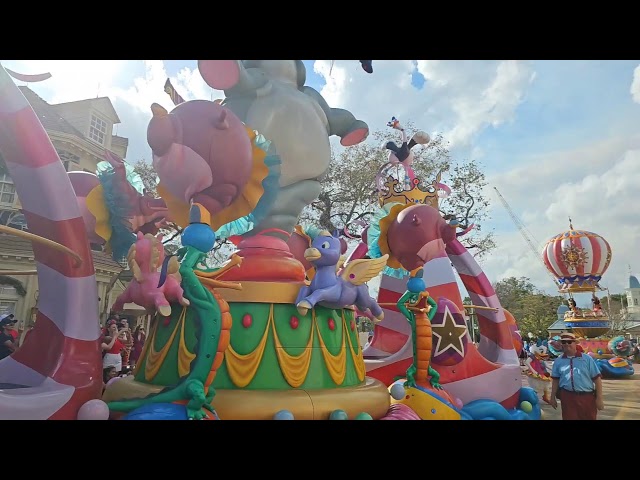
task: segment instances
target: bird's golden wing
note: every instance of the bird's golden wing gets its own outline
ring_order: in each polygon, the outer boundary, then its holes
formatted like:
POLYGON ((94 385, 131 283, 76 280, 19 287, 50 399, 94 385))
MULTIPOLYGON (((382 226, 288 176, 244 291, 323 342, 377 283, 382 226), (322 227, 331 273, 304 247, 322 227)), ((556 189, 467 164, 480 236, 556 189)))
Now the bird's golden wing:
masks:
POLYGON ((360 285, 365 283, 378 275, 384 268, 390 255, 386 254, 384 256, 374 259, 361 259, 352 261, 345 267, 340 276, 345 280, 355 285, 360 285))

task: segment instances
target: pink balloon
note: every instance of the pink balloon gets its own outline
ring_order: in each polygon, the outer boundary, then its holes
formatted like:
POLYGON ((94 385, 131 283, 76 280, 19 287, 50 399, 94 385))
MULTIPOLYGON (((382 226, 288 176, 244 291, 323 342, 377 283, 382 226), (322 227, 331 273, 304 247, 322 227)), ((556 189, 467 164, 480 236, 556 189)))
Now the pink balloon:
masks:
POLYGON ((83 404, 78 411, 77 420, 109 420, 109 409, 107 405, 104 401, 97 399, 93 399, 83 404))
POLYGON ((463 404, 462 400, 456 397, 454 400, 454 402, 457 408, 463 408, 463 404))

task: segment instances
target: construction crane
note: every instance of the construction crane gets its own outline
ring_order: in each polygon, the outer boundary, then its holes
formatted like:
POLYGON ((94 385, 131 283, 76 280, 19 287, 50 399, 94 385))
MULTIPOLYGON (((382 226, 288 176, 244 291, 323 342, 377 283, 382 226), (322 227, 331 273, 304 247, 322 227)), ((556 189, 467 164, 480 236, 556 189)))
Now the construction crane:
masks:
POLYGON ((552 279, 554 285, 558 286, 557 278, 548 270, 541 257, 539 250, 531 239, 532 233, 528 234, 525 226, 515 214, 507 202, 496 187, 494 185, 494 188, 500 200, 523 237, 534 255, 542 265, 544 270, 552 279))

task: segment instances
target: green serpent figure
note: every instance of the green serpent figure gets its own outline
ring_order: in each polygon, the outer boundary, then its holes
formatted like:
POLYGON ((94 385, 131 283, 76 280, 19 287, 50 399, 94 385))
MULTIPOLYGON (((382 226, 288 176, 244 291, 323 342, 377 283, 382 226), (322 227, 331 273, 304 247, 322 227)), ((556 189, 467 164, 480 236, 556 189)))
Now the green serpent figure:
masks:
POLYGON ((439 383, 440 375, 431 365, 432 341, 431 321, 437 312, 437 304, 426 290, 426 285, 423 279, 423 269, 419 268, 410 278, 407 283, 407 291, 401 296, 396 305, 398 309, 408 320, 412 328, 413 362, 406 373, 407 380, 403 386, 415 388, 416 384, 425 383, 429 380, 431 387, 438 389, 443 389, 439 383))
MULTIPOLYGON (((184 295, 190 302, 189 308, 194 311, 197 324, 196 339, 197 337, 196 356, 191 364, 189 373, 176 384, 146 398, 108 402, 109 409, 113 411, 128 412, 150 403, 167 403, 187 401, 186 407, 188 419, 203 419, 207 417, 205 409, 213 412, 212 402, 216 392, 211 385, 228 344, 228 334, 224 345, 219 345, 223 326, 230 330, 231 319, 227 304, 223 299, 215 297, 203 284, 222 286, 223 283, 210 279, 239 264, 239 259, 236 255, 231 264, 219 269, 211 269, 206 266, 207 252, 213 248, 215 241, 215 234, 207 222, 202 224, 200 218, 208 218, 208 212, 198 204, 193 204, 190 213, 190 225, 186 227, 182 234, 181 241, 183 245, 177 253, 180 264, 181 285, 184 291, 184 295)), ((160 285, 164 282, 168 262, 165 260, 160 285)), ((236 287, 230 282, 224 282, 225 286, 236 287)))

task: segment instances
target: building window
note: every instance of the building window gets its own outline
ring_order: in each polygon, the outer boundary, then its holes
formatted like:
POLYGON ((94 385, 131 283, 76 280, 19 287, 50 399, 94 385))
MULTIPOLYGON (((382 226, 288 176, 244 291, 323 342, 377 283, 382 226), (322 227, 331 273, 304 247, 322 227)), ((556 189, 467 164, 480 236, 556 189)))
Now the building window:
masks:
POLYGON ((636 297, 634 300, 634 305, 638 306, 636 305, 638 305, 638 300, 636 297))
POLYGON ((7 205, 13 205, 15 198, 15 187, 11 179, 8 174, 0 175, 0 203, 7 205))
POLYGON ((0 314, 5 314, 16 313, 16 307, 18 302, 20 298, 16 289, 11 285, 7 283, 3 284, 0 284, 0 314))
POLYGON ((19 229, 23 230, 27 230, 27 225, 26 220, 24 216, 20 211, 16 210, 0 210, 0 224, 19 229))
POLYGON ((16 304, 18 302, 12 301, 6 301, 2 300, 4 301, 0 301, 0 314, 8 314, 13 313, 15 312, 16 304))
POLYGON ((89 131, 89 138, 99 144, 104 146, 107 129, 107 123, 99 117, 92 115, 91 118, 91 123, 89 131))

